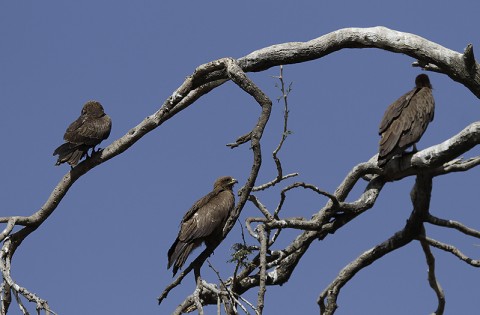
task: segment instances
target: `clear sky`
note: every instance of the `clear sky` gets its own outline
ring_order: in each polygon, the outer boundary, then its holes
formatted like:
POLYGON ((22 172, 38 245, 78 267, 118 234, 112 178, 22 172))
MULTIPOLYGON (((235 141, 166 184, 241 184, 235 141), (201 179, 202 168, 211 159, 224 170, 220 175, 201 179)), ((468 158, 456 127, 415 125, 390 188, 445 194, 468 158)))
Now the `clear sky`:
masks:
MULTIPOLYGON (((340 28, 382 26, 419 35, 453 50, 461 51, 470 43, 479 48, 479 3, 475 1, 440 2, 434 1, 261 1, 56 1, 1 1, 0 6, 0 131, 3 143, 0 171, 0 215, 29 215, 38 210, 69 168, 66 164, 56 167, 52 151, 60 144, 67 125, 79 116, 83 103, 92 98, 101 102, 113 121, 112 134, 100 147, 105 147, 155 111, 198 65, 226 56, 239 58, 253 51, 277 43, 309 40, 340 28)), ((247 145, 231 151, 225 145, 251 129, 258 116, 258 106, 229 82, 200 99, 197 103, 143 138, 127 151, 79 178, 53 214, 15 253, 12 272, 15 280, 48 301, 57 314, 168 314, 193 290, 193 276, 189 274, 160 307, 155 299, 172 280, 170 270, 166 270, 166 253, 177 234, 179 222, 192 203, 211 190, 214 179, 221 175, 233 175, 243 185, 250 169, 251 153, 247 145)), ((315 61, 285 67, 286 81, 294 83, 290 99, 290 135, 280 156, 286 172, 300 172, 300 176, 281 185, 304 180, 332 193, 351 168, 377 153, 379 122, 387 105, 414 86, 414 78, 421 70, 411 67, 411 57, 370 49, 366 50, 344 50, 315 61)), ((287 285, 267 288, 265 314, 318 314, 317 296, 347 263, 402 228, 411 211, 409 192, 415 179, 409 178, 385 186, 374 208, 322 242, 313 243, 287 285)), ((436 310, 436 298, 427 281, 427 268, 420 245, 414 242, 362 270, 341 292, 337 314, 426 314, 436 310)), ((479 101, 465 88, 442 74, 430 73, 436 104, 435 119, 418 145, 419 149, 444 141, 478 119, 480 112, 479 101)), ((432 214, 480 228, 478 169, 434 179, 431 207, 432 214)), ((480 310, 478 271, 452 256, 435 250, 438 278, 446 293, 446 314, 472 314, 480 310)), ((269 155, 279 141, 282 125, 282 107, 276 105, 264 137, 264 167, 257 182, 272 180, 276 172, 269 155)), ((327 200, 300 190, 286 203, 283 216, 312 216, 327 200)), ((475 259, 480 255, 479 240, 429 227, 428 235, 455 245, 475 259)), ((232 273, 234 266, 228 263, 231 245, 241 237, 238 223, 210 260, 225 278, 232 273)), ((278 74, 278 67, 249 75, 273 100, 280 95, 272 76, 278 74)), ((278 190, 258 195, 270 210, 278 203, 278 190)), ((247 204, 240 219, 260 214, 251 204, 247 204)), ((285 232, 278 246, 287 244, 297 233, 285 232)), ((202 272, 209 281, 217 280, 205 265, 202 272)), ((353 192, 349 199, 356 199, 363 186, 353 192)), ((10 314, 20 314, 16 305, 12 305, 10 314)), ((245 295, 254 302, 256 291, 245 295)), ((476 148, 468 156, 480 154, 476 148)))

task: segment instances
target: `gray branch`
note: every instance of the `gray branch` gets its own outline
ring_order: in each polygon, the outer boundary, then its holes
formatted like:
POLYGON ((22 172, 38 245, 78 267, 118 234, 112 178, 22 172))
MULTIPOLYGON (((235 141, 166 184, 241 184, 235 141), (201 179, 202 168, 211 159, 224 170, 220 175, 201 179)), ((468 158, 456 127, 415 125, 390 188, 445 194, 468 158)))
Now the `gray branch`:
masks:
POLYGON ((437 297, 438 303, 437 310, 431 315, 441 315, 444 313, 445 303, 445 296, 442 288, 440 284, 437 280, 435 272, 435 259, 433 255, 427 242, 422 239, 420 242, 425 255, 428 267, 428 281, 430 286, 434 291, 437 297))
POLYGON ((274 77, 279 79, 280 83, 280 89, 282 93, 282 96, 278 98, 278 100, 282 99, 284 104, 284 111, 283 130, 280 142, 279 143, 272 153, 272 157, 275 163, 277 171, 277 176, 272 180, 264 184, 254 187, 251 191, 261 191, 274 186, 282 181, 291 177, 298 176, 298 173, 291 173, 283 176, 283 170, 281 162, 277 155, 282 148, 284 143, 288 136, 290 132, 288 129, 288 118, 289 114, 288 103, 288 95, 291 90, 291 85, 287 88, 285 88, 285 85, 283 73, 283 67, 284 66, 280 65, 280 72, 279 76, 274 77))
POLYGON ((457 230, 467 235, 478 238, 480 239, 480 231, 468 227, 457 221, 451 220, 447 220, 436 217, 430 214, 429 214, 427 218, 426 222, 439 226, 456 229, 457 230))
POLYGON ((480 267, 480 260, 476 260, 469 257, 463 253, 454 246, 440 242, 436 240, 426 237, 420 237, 419 239, 426 242, 429 245, 450 253, 452 254, 461 260, 474 267, 480 267))

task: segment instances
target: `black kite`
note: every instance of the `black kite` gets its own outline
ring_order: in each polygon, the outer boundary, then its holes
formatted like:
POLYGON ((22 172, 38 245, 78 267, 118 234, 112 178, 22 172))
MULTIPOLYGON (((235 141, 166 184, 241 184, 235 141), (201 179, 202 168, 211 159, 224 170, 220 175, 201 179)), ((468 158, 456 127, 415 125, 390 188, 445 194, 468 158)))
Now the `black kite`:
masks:
POLYGON ((98 101, 88 101, 83 107, 79 118, 72 123, 67 129, 64 135, 65 143, 60 146, 54 151, 53 156, 58 155, 58 159, 55 165, 59 165, 66 162, 72 166, 77 165, 78 161, 84 156, 88 154, 88 150, 92 147, 92 154, 95 150, 95 146, 99 144, 103 140, 107 139, 110 133, 112 124, 110 117, 106 115, 102 106, 98 101))
POLYGON ((385 112, 379 128, 379 134, 381 138, 379 145, 378 165, 382 167, 391 159, 396 155, 400 155, 409 147, 413 145, 414 152, 416 149, 415 145, 420 139, 424 133, 429 123, 433 120, 435 107, 431 84, 429 78, 426 74, 419 74, 415 80, 415 88, 405 94, 389 106, 385 112))
POLYGON ((175 275, 178 269, 182 267, 192 250, 199 246, 204 241, 207 247, 214 244, 220 240, 227 219, 235 204, 233 187, 237 180, 229 176, 219 177, 215 182, 213 191, 197 201, 183 217, 178 235, 168 252, 168 269, 173 265, 173 275, 175 275))

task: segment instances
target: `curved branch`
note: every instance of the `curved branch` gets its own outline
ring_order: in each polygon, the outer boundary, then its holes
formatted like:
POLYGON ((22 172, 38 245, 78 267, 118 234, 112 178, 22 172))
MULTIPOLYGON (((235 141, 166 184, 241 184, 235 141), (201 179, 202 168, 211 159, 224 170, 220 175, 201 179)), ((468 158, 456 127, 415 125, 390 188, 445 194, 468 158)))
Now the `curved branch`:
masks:
MULTIPOLYGON (((437 145, 430 147, 418 152, 411 157, 411 165, 415 167, 423 167, 440 166, 445 163, 447 163, 473 148, 480 143, 480 120, 471 124, 465 128, 456 135, 445 141, 437 145)), ((478 165, 478 163, 473 162, 473 166, 478 165)))
POLYGON ((461 260, 474 267, 480 267, 480 260, 475 260, 471 258, 464 254, 454 246, 440 242, 436 240, 426 237, 419 237, 419 240, 424 241, 429 245, 435 247, 444 251, 449 252, 461 260))
POLYGON ((284 203, 286 196, 286 192, 293 189, 301 187, 302 188, 311 190, 320 195, 322 195, 330 199, 330 200, 333 205, 333 209, 337 209, 340 207, 340 203, 336 196, 324 191, 313 185, 302 182, 295 182, 282 190, 280 196, 281 194, 281 198, 279 204, 274 212, 276 216, 280 211, 284 203))
POLYGON ((444 292, 439 282, 437 281, 435 271, 435 258, 432 253, 429 246, 426 241, 422 240, 420 242, 425 255, 428 267, 428 279, 430 287, 433 289, 437 297, 438 303, 437 310, 431 315, 441 315, 444 313, 445 305, 445 297, 444 292))
MULTIPOLYGON (((469 70, 471 66, 465 64, 463 54, 446 48, 440 45, 414 34, 392 30, 384 27, 379 26, 370 28, 347 28, 338 30, 306 42, 292 42, 275 45, 255 51, 244 57, 239 59, 239 64, 245 72, 255 72, 262 71, 275 66, 298 63, 318 59, 341 49, 356 48, 375 48, 407 55, 426 64, 433 64, 438 68, 438 72, 444 73, 454 80, 464 85, 475 95, 480 98, 480 74, 478 64, 473 76, 469 70)), ((213 78, 217 78, 221 75, 216 72, 213 78)))

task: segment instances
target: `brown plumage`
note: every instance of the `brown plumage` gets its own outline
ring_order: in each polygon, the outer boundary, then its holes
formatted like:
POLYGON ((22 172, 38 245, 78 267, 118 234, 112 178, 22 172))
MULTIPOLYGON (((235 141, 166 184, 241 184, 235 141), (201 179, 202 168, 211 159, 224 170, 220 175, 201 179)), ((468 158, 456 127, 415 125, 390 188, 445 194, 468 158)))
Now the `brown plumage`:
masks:
POLYGON ((108 138, 112 125, 110 117, 106 115, 102 106, 98 101, 88 101, 83 107, 79 118, 69 125, 64 135, 65 143, 60 146, 54 151, 53 156, 58 155, 58 159, 55 165, 59 165, 66 162, 72 166, 75 166, 82 157, 88 154, 88 150, 92 147, 92 154, 94 151, 96 146, 102 141, 108 138))
POLYGON ((182 267, 192 250, 201 245, 202 242, 209 246, 214 244, 220 240, 227 219, 235 204, 233 191, 233 187, 237 180, 229 176, 219 177, 215 182, 213 190, 205 196, 197 201, 183 217, 178 235, 168 252, 168 269, 173 265, 173 275, 175 275, 178 269, 182 267))
POLYGON ((378 165, 381 167, 396 155, 400 155, 409 147, 413 145, 416 152, 415 143, 419 141, 426 129, 429 123, 433 120, 435 107, 432 92, 432 88, 429 78, 426 74, 419 74, 415 80, 415 88, 405 94, 389 106, 385 112, 379 128, 379 134, 381 138, 379 145, 378 165))

